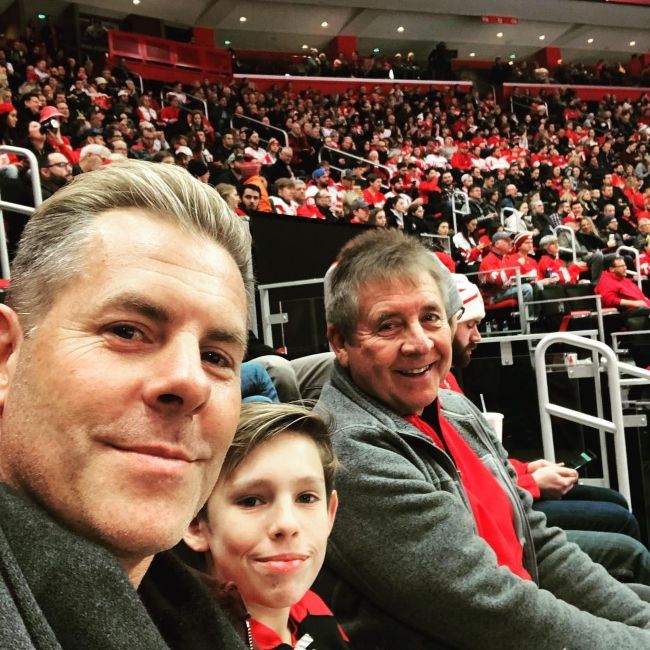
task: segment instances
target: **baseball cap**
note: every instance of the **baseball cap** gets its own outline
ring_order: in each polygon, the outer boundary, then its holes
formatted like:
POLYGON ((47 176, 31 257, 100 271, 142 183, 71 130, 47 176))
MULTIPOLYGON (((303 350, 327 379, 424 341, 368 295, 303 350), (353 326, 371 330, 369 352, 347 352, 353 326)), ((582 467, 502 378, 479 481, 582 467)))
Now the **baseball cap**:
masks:
POLYGON ((369 203, 362 199, 357 199, 352 202, 350 206, 351 210, 356 210, 370 207, 369 203))

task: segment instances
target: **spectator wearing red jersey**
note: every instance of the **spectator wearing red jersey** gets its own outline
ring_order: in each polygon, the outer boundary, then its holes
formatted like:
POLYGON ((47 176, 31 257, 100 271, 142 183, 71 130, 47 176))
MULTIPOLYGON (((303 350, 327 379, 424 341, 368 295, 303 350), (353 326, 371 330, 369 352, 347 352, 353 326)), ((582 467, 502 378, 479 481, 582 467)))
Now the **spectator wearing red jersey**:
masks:
POLYGON ((545 251, 538 263, 538 278, 557 278, 557 282, 561 284, 572 284, 576 283, 582 270, 586 269, 586 264, 582 263, 572 264, 568 268, 566 264, 559 256, 559 249, 558 238, 554 235, 545 235, 540 241, 540 247, 545 251))
POLYGON ((370 205, 374 207, 383 207, 386 199, 385 195, 381 191, 382 180, 379 176, 373 173, 369 173, 367 178, 369 185, 362 193, 363 199, 370 205))
MULTIPOLYGON (((497 232, 492 237, 490 251, 481 259, 479 277, 482 287, 491 303, 498 302, 510 298, 517 298, 519 289, 516 285, 516 269, 508 265, 508 259, 512 246, 512 236, 506 232, 497 232)), ((532 300, 533 294, 532 285, 526 282, 522 282, 521 287, 524 301, 532 300)))
POLYGON ((451 157, 450 161, 452 168, 464 171, 469 171, 474 165, 474 159, 472 155, 469 151, 467 142, 461 142, 458 149, 451 157))

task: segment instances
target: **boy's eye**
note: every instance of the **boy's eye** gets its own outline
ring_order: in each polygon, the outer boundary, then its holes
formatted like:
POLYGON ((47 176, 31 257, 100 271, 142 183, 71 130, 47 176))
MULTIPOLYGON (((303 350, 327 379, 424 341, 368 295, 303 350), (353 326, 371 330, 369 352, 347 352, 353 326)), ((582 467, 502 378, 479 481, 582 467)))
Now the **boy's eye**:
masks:
POLYGON ((297 502, 307 504, 315 503, 320 500, 318 496, 312 493, 306 493, 299 495, 297 502))
POLYGON ((241 498, 237 501, 237 505, 238 505, 244 508, 252 508, 261 504, 262 502, 260 498, 251 496, 241 498))

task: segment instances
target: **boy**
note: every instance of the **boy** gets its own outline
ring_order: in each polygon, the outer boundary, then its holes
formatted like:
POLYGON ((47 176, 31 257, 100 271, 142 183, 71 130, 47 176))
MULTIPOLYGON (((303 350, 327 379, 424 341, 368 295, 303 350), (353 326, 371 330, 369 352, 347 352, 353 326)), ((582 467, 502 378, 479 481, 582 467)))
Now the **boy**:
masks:
POLYGON ((347 648, 347 640, 324 603, 309 590, 323 563, 328 537, 332 527, 337 507, 337 496, 332 486, 337 462, 331 446, 329 426, 319 415, 296 405, 273 403, 243 404, 239 427, 225 460, 217 485, 204 507, 190 526, 185 541, 194 551, 205 553, 209 575, 224 587, 235 586, 250 617, 246 622, 249 646, 258 650, 292 647, 306 650, 313 647, 320 650, 347 648))

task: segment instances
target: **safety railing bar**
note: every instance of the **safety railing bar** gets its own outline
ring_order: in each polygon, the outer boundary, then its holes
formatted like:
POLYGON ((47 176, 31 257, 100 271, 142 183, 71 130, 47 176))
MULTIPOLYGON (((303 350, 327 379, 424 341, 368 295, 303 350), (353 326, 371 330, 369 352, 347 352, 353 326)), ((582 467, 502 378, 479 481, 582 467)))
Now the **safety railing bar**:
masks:
POLYGON ((12 153, 16 155, 22 156, 28 159, 30 166, 32 191, 34 200, 34 207, 38 207, 42 202, 42 197, 40 179, 40 173, 36 156, 33 152, 25 148, 6 145, 0 145, 0 152, 12 153))
POLYGON ((266 290, 270 289, 281 288, 296 286, 303 286, 313 284, 324 283, 324 278, 313 278, 315 279, 310 279, 277 283, 273 283, 261 285, 258 285, 258 290, 262 289, 266 290))
MULTIPOLYGON (((631 364, 625 362, 617 361, 617 366, 620 373, 630 374, 630 375, 650 381, 650 371, 635 365, 631 364)), ((607 367, 608 361, 606 358, 601 360, 603 366, 607 367)), ((642 333, 644 332, 631 332, 631 334, 642 333)))
POLYGON ((636 248, 624 245, 622 245, 617 248, 616 253, 618 256, 623 251, 630 253, 635 257, 635 263, 636 271, 634 272, 627 270, 626 274, 636 275, 636 281, 640 290, 642 287, 642 282, 640 264, 640 251, 636 248))
POLYGON ((380 164, 374 162, 354 154, 331 147, 325 145, 320 148, 319 154, 319 163, 321 160, 321 154, 323 150, 328 150, 340 155, 358 160, 368 164, 369 165, 376 168, 380 168, 387 171, 389 180, 392 176, 392 172, 387 166, 380 164))
MULTIPOLYGON (((183 91, 184 95, 202 104, 205 117, 208 119, 208 110, 207 101, 201 97, 183 91)), ((174 91, 172 86, 163 86, 160 92, 161 104, 164 105, 165 103, 165 96, 170 93, 174 91), (163 92, 167 89, 167 93, 163 92)), ((181 107, 191 111, 193 109, 187 109, 187 107, 181 107)))
MULTIPOLYGON (((614 448, 619 490, 629 503, 631 503, 626 446, 619 373, 618 369, 619 365, 614 352, 610 347, 598 341, 577 337, 569 333, 557 332, 546 335, 539 343, 534 353, 541 429, 545 457, 554 462, 555 458, 553 437, 549 407, 561 414, 566 419, 580 423, 585 415, 578 411, 573 410, 550 403, 547 379, 545 368, 545 352, 553 344, 564 343, 591 350, 607 359, 607 370, 611 415, 612 420, 606 421, 613 428, 614 448)), ((600 423, 602 418, 594 418, 595 422, 600 423)), ((605 427, 595 426, 602 432, 605 427)))
POLYGON ((0 200, 0 209, 16 212, 22 214, 29 216, 33 213, 34 209, 32 207, 14 203, 2 200, 0 200))
POLYGON ((549 414, 558 417, 597 429, 603 429, 611 433, 615 432, 615 425, 611 422, 604 419, 593 416, 587 414, 579 413, 572 409, 554 404, 548 404, 546 408, 549 414))
POLYGON ((260 121, 245 115, 234 114, 231 118, 230 122, 231 128, 236 128, 233 123, 233 119, 241 119, 249 121, 258 124, 268 130, 275 131, 281 133, 284 141, 284 146, 289 147, 288 132, 280 128, 260 121))
MULTIPOLYGON (((10 268, 8 251, 2 211, 6 209, 12 211, 29 216, 33 213, 34 208, 4 201, 0 200, 0 271, 4 279, 10 279, 10 268)), ((42 195, 40 177, 40 172, 37 159, 34 153, 28 149, 6 145, 0 145, 0 152, 10 153, 27 158, 30 168, 30 174, 34 207, 40 206, 42 202, 42 195)))
POLYGON ((570 250, 565 247, 558 247, 567 252, 571 252, 574 265, 577 261, 576 244, 575 232, 570 226, 561 225, 552 229, 556 237, 558 236, 558 231, 562 231, 569 232, 571 244, 570 250))

